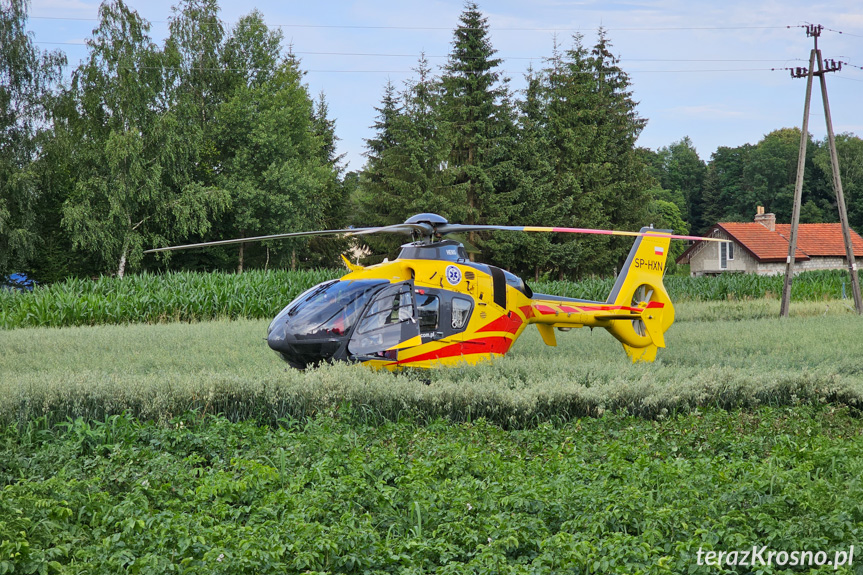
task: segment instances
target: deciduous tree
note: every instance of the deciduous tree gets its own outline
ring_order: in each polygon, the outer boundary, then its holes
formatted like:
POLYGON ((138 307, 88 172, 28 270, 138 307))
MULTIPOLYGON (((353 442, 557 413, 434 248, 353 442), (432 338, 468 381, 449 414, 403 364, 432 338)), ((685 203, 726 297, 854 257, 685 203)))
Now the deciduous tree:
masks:
POLYGON ((42 52, 35 46, 31 35, 26 30, 28 4, 26 0, 0 0, 0 276, 14 268, 24 270, 33 262, 40 244, 38 229, 39 219, 36 209, 39 198, 37 177, 31 168, 37 152, 36 136, 50 114, 50 98, 52 86, 59 78, 67 59, 61 52, 42 52))
POLYGON ((149 24, 120 0, 114 0, 100 5, 100 22, 88 44, 90 58, 74 73, 71 91, 78 105, 63 122, 77 137, 75 187, 63 206, 63 223, 76 249, 97 255, 107 265, 113 265, 117 275, 122 276, 128 264, 137 265, 141 260, 144 246, 160 245, 193 233, 204 233, 210 227, 210 216, 223 210, 230 199, 220 190, 177 178, 164 178, 165 166, 187 155, 177 152, 184 147, 177 117, 164 107, 160 96, 164 95, 163 54, 148 36, 149 24))

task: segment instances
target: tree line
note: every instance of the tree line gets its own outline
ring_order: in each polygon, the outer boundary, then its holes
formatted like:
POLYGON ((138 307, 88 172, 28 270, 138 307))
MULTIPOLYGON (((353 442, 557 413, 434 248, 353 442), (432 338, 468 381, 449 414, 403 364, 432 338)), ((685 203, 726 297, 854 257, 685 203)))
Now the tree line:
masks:
MULTIPOLYGON (((801 132, 798 128, 783 128, 771 132, 758 142, 735 147, 719 147, 706 162, 699 157, 690 139, 686 138, 655 151, 641 150, 657 185, 653 192, 654 197, 675 204, 695 233, 702 234, 719 221, 752 222, 755 207, 760 205, 776 215, 777 222, 791 223, 801 132)), ((839 222, 827 139, 816 141, 809 135, 807 146, 800 219, 802 223, 839 222)), ((835 137, 840 166, 840 174, 851 226, 863 232, 863 139, 846 132, 835 137)))
MULTIPOLYGON (((3 78, 0 100, 0 270, 26 269, 45 282, 73 275, 118 274, 130 269, 166 267, 168 258, 143 259, 144 248, 222 237, 246 237, 290 229, 315 229, 341 223, 345 212, 333 121, 327 117, 326 99, 310 97, 298 61, 291 53, 283 54, 281 30, 267 28, 261 13, 253 10, 228 30, 219 19, 217 0, 182 0, 173 10, 168 35, 160 46, 149 37, 150 24, 121 0, 104 1, 99 8, 99 21, 87 43, 88 57, 63 81, 64 54, 40 52, 26 31, 26 0, 3 0, 0 72, 3 78)), ((246 251, 246 247, 185 253, 173 258, 171 266, 195 269, 288 265, 301 245, 285 242, 246 251)), ((330 264, 332 254, 324 247, 302 254, 309 266, 330 264)))
MULTIPOLYGON (((219 20, 217 0, 181 0, 173 9, 167 37, 159 45, 149 37, 149 24, 121 0, 103 1, 85 61, 65 78, 66 56, 37 49, 27 31, 27 0, 0 0, 0 271, 27 271, 41 281, 149 269, 237 269, 334 265, 347 244, 344 240, 318 238, 216 248, 158 256, 142 254, 147 247, 294 231, 394 224, 418 212, 434 212, 459 223, 637 229, 646 224, 699 234, 721 219, 750 221, 756 205, 763 205, 781 221, 789 220, 799 130, 777 130, 755 145, 718 149, 707 162, 701 160, 688 137, 655 151, 635 146, 647 120, 639 115, 629 79, 613 52, 608 34, 601 28, 592 42, 577 34, 564 46, 556 41, 542 68, 529 70, 524 91, 514 92, 500 70, 487 20, 475 3, 467 2, 455 28, 448 63, 436 72, 422 56, 404 86, 385 85, 362 170, 345 174, 336 150, 335 126, 324 95, 312 96, 304 83, 301 62, 284 47, 281 30, 268 28, 257 10, 243 17, 230 30, 219 20)), ((570 277, 609 273, 620 266, 631 242, 619 238, 499 232, 463 236, 472 258, 492 262, 529 276, 570 277)), ((828 155, 823 142, 810 142, 802 221, 835 221, 828 155)), ((850 134, 837 138, 852 226, 863 227, 863 142, 850 134)), ((367 238, 374 253, 391 255, 404 238, 367 238)))

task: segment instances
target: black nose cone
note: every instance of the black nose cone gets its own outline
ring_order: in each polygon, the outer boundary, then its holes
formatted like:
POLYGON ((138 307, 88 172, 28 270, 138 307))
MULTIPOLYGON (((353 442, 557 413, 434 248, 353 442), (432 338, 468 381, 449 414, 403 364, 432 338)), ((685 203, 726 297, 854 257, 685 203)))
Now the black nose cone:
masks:
POLYGON ((268 333, 267 342, 270 348, 277 352, 283 352, 286 345, 286 323, 280 322, 268 333))
POLYGON ((269 347, 275 351, 287 362, 293 367, 300 369, 304 369, 308 366, 336 360, 346 360, 345 351, 347 342, 345 337, 325 337, 315 338, 296 334, 292 332, 290 323, 278 322, 268 334, 267 341, 269 347))

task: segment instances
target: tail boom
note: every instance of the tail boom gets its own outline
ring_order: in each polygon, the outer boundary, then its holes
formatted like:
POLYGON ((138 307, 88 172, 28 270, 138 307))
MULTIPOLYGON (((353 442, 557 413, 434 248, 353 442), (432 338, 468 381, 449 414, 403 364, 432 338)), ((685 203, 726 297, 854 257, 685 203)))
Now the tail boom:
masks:
POLYGON ((539 294, 534 294, 529 306, 521 307, 527 323, 536 323, 545 342, 549 345, 556 345, 553 328, 601 327, 607 330, 620 341, 629 357, 634 361, 654 361, 658 348, 666 346, 664 334, 674 321, 674 308, 663 283, 663 278, 671 236, 671 231, 642 228, 641 233, 637 238, 606 302, 599 302, 539 294))

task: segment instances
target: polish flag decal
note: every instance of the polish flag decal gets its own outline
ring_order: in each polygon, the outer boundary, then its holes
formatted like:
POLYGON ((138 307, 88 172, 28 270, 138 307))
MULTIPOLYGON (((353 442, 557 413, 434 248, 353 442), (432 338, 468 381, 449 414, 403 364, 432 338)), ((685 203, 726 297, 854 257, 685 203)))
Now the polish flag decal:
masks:
POLYGON ((655 246, 654 251, 654 252, 656 256, 660 256, 664 255, 664 248, 660 246, 655 246))

